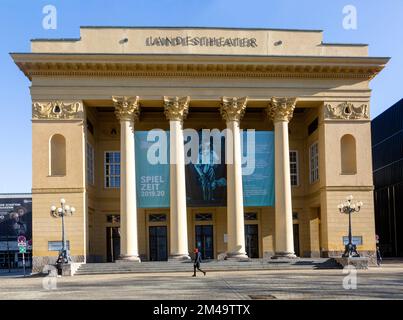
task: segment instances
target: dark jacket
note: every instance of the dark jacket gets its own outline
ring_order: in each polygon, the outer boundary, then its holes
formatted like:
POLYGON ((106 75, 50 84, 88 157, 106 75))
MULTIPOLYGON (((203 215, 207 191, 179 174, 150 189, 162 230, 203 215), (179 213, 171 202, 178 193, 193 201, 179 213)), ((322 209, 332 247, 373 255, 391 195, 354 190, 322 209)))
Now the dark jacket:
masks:
POLYGON ((199 252, 195 253, 194 260, 194 265, 200 265, 201 261, 201 254, 202 253, 199 252))

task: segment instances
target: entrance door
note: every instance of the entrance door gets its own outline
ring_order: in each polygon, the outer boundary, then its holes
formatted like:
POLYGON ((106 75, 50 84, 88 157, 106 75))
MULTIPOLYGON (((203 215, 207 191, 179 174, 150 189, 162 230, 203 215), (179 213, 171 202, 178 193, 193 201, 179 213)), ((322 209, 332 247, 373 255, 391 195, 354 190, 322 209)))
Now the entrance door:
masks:
POLYGON ((259 244, 258 229, 258 225, 256 224, 246 224, 245 227, 245 238, 246 252, 249 258, 259 258, 259 244))
POLYGON ((196 246, 199 250, 201 252, 202 258, 203 259, 213 259, 214 257, 213 235, 213 226, 211 225, 196 225, 195 228, 195 232, 196 246))
POLYGON ((300 256, 299 236, 299 224, 293 224, 293 229, 294 247, 295 255, 300 256))
POLYGON ((120 239, 119 228, 117 227, 107 227, 106 232, 107 230, 107 237, 106 235, 107 243, 107 262, 113 262, 119 258, 120 254, 120 239))
POLYGON ((167 226, 149 226, 149 239, 150 257, 150 261, 164 261, 168 260, 167 239, 167 226))

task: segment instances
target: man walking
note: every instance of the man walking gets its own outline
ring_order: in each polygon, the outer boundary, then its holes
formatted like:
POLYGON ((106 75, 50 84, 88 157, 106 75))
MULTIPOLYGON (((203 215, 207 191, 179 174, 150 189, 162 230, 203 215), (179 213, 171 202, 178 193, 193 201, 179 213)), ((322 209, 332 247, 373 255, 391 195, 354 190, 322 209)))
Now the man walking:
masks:
POLYGON ((196 277, 196 269, 203 273, 205 277, 206 273, 206 272, 200 269, 201 259, 201 254, 198 249, 199 248, 195 248, 194 251, 195 256, 194 257, 194 272, 193 277, 196 277))
POLYGON ((379 237, 380 236, 376 235, 376 251, 377 265, 378 267, 381 266, 382 260, 382 256, 380 250, 379 237))

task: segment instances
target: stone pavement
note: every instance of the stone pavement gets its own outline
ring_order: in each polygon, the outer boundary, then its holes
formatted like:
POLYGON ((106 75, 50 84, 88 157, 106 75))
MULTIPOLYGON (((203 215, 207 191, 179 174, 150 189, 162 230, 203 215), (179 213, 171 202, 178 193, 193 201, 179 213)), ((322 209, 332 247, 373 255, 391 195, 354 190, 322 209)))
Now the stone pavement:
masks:
POLYGON ((345 290, 343 286, 344 270, 277 270, 222 272, 209 272, 205 277, 201 275, 195 278, 191 277, 192 272, 184 273, 91 275, 71 277, 53 278, 57 280, 57 290, 47 290, 43 288, 43 282, 49 285, 48 278, 38 277, 23 278, 19 277, 0 277, 0 300, 17 299, 110 299, 118 300, 131 299, 148 299, 152 300, 167 299, 190 299, 194 300, 203 299, 207 300, 222 299, 240 300, 247 299, 394 299, 403 299, 403 263, 386 263, 384 267, 365 270, 358 270, 358 281, 356 290, 345 290))

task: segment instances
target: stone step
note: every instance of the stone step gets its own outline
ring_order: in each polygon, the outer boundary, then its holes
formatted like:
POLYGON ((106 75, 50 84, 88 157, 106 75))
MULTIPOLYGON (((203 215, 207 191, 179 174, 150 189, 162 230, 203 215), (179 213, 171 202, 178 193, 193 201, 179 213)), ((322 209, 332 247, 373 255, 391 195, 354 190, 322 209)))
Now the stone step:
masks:
MULTIPOLYGON (((308 269, 329 269, 340 268, 333 259, 319 259, 273 260, 256 259, 244 262, 236 261, 218 261, 214 260, 202 263, 202 267, 207 271, 225 271, 270 270, 280 270, 285 269, 289 270, 308 269)), ((193 262, 143 262, 141 263, 91 263, 81 265, 75 275, 113 274, 126 273, 151 273, 186 272, 193 272, 193 262)))

